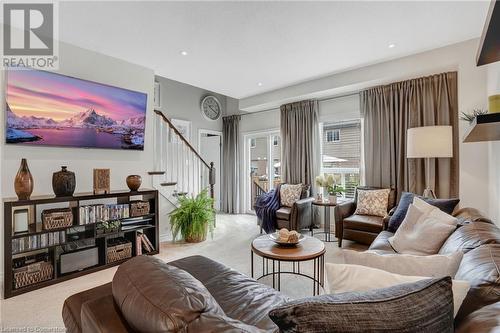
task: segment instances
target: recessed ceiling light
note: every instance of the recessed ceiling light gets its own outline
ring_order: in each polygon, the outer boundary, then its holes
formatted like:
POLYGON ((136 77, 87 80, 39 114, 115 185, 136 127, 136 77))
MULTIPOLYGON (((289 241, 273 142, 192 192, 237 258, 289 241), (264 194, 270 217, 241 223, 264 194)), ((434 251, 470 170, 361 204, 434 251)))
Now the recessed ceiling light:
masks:
POLYGON ((264 85, 260 82, 256 85, 260 86, 264 85))
POLYGON ((188 54, 187 51, 181 51, 180 54, 184 56, 186 56, 188 54))
POLYGON ((393 48, 397 45, 393 43, 392 43, 388 45, 388 48, 393 48))

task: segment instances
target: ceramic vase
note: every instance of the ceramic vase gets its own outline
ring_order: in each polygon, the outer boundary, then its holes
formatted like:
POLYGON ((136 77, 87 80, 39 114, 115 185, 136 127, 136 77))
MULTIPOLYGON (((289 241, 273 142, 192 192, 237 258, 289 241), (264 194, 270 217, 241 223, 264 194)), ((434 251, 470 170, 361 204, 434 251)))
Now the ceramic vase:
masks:
POLYGON ((76 182, 75 173, 67 170, 67 166, 62 166, 60 171, 53 173, 52 182, 53 191, 57 197, 66 196, 72 196, 75 190, 76 186, 76 182))
POLYGON ((331 195, 330 193, 329 198, 329 202, 332 204, 337 204, 337 196, 335 195, 331 195))
POLYGON ((23 158, 19 169, 16 175, 14 183, 15 191, 19 200, 29 200, 31 195, 33 191, 34 183, 32 175, 28 167, 27 160, 23 158))
POLYGON ((131 191, 137 191, 140 187, 142 183, 142 179, 140 175, 129 175, 126 179, 127 186, 128 186, 131 191))
POLYGON ((498 94, 489 96, 488 99, 489 103, 489 107, 488 109, 489 113, 500 113, 500 93, 498 94))
POLYGON ((325 186, 326 187, 322 187, 323 192, 322 194, 323 200, 326 200, 329 196, 328 188, 325 186))

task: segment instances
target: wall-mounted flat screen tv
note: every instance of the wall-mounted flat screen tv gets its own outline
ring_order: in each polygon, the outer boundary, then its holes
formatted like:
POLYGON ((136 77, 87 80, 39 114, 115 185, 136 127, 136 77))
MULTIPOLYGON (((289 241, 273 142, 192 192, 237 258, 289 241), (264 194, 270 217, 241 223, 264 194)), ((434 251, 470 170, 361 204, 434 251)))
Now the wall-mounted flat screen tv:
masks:
POLYGON ((14 144, 41 145, 67 147, 122 149, 143 150, 147 104, 147 94, 44 71, 25 69, 21 70, 9 70, 7 75, 6 108, 7 115, 6 142, 14 144))

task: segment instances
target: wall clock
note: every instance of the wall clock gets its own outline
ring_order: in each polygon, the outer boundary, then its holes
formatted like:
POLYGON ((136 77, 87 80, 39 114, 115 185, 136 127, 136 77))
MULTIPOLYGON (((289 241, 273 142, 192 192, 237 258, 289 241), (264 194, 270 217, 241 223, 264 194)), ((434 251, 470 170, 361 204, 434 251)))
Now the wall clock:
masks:
POLYGON ((205 97, 204 97, 201 103, 201 112, 202 114, 206 119, 214 121, 219 119, 221 117, 222 111, 221 104, 215 96, 209 95, 205 97))

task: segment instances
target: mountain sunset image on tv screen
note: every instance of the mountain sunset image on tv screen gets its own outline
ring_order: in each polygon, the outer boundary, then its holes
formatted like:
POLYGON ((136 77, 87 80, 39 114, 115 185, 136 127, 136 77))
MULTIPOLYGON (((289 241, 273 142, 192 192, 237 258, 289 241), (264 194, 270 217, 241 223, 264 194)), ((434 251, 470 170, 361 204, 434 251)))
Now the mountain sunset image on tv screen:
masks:
POLYGON ((17 144, 42 145, 68 147, 123 149, 144 150, 144 141, 145 121, 147 105, 147 94, 44 71, 27 70, 9 70, 7 76, 6 106, 7 116, 6 142, 17 144))

